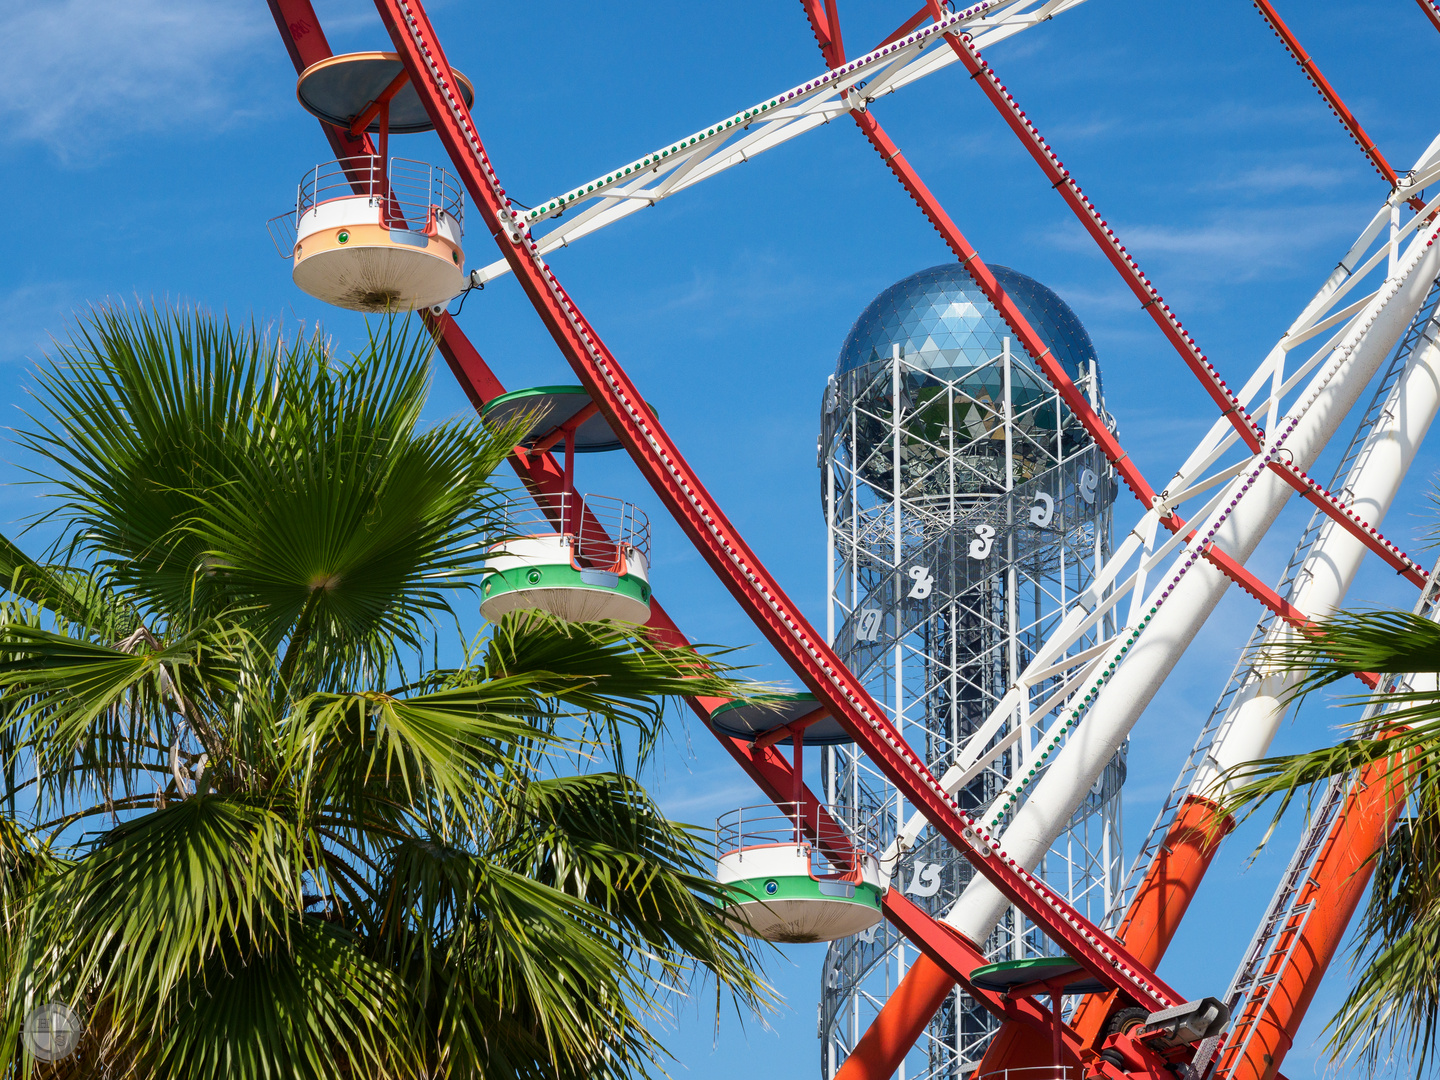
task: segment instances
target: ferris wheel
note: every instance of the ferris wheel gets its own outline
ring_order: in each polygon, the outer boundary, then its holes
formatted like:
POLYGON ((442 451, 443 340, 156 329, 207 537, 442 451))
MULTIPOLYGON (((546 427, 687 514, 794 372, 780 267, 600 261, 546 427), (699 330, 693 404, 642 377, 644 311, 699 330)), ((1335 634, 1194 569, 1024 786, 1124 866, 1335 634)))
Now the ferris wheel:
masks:
MULTIPOLYGON (((1370 220, 1255 370, 1223 379, 985 59, 989 46, 1067 12, 1084 0, 993 0, 962 9, 930 0, 866 54, 847 53, 834 0, 801 0, 824 67, 812 77, 525 209, 510 201, 470 113, 473 85, 452 67, 419 0, 375 0, 395 52, 332 55, 309 0, 269 0, 298 73, 300 103, 319 119, 336 159, 311 170, 271 229, 299 287, 340 307, 422 311, 448 364, 488 422, 519 424, 513 464, 535 503, 514 510, 516 541, 494 551, 483 611, 539 606, 567 617, 642 620, 662 642, 686 639, 652 592, 649 523, 635 506, 577 489, 577 453, 625 450, 707 563, 806 688, 771 710, 699 698, 689 705, 774 805, 737 811, 720 826, 719 870, 749 931, 776 940, 833 940, 822 997, 822 1064, 827 1080, 942 1076, 1267 1078, 1276 1075, 1403 801, 1385 763, 1327 787, 1237 970, 1200 987, 1171 988, 1154 973, 1223 837, 1234 826, 1214 800, 1224 770, 1266 754, 1294 679, 1255 664, 1255 647, 1296 633, 1338 609, 1368 553, 1414 585, 1416 612, 1440 620, 1435 577, 1385 538, 1380 526, 1439 407, 1440 135, 1408 170, 1389 163, 1268 0, 1257 9, 1385 182, 1370 220), (821 447, 831 587, 827 626, 812 627, 733 526, 547 261, 551 253, 830 121, 850 119, 955 255, 955 262, 898 283, 861 316, 824 398, 821 447), (1042 284, 983 259, 878 122, 873 103, 955 63, 978 85, 1216 406, 1214 423, 1163 484, 1144 477, 1123 447, 1083 327, 1042 284), (1112 828, 1130 731, 1232 584, 1256 600, 1257 624, 1160 813, 1128 866, 1112 828), (513 273, 581 384, 506 392, 443 305, 458 293, 513 273), (1245 564, 1294 495, 1314 509, 1279 582, 1263 582, 1245 564), (433 128, 450 156, 449 168, 389 156, 389 137, 433 128), (923 336, 963 308, 973 331, 963 362, 923 336), (474 256, 476 214, 500 250, 491 262, 466 256, 467 196, 474 256), (1341 430, 1354 430, 1332 478, 1309 473, 1341 430), (824 792, 803 783, 805 746, 824 754, 824 792), (1134 496, 1139 520, 1116 541, 1113 508, 1134 496)), ((1440 5, 1416 0, 1438 31, 1440 5)), ((1363 677, 1373 690, 1406 681, 1363 677)))

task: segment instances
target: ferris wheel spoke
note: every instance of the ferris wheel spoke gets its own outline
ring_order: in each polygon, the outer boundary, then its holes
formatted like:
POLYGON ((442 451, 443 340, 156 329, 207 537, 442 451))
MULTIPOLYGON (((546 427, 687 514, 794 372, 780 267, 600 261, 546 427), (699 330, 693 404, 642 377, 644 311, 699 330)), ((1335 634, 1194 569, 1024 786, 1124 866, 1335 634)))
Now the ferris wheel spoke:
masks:
POLYGON ((1289 27, 1281 18, 1270 0, 1252 0, 1253 4, 1337 118, 1360 147, 1376 170, 1392 188, 1398 187, 1398 178, 1394 169, 1334 88, 1324 76, 1289 27))
MULTIPOLYGON (((885 44, 858 59, 729 116, 568 191, 543 200, 521 216, 525 227, 532 228, 585 207, 572 223, 536 238, 544 255, 787 142, 847 113, 857 101, 867 104, 957 62, 951 50, 929 47, 943 42, 943 31, 965 29, 984 42, 1006 38, 1077 6, 1082 0, 1035 4, 1034 0, 1016 0, 1010 3, 984 5, 958 13, 885 44)), ((511 272, 508 262, 501 258, 474 272, 473 284, 483 284, 511 272)))

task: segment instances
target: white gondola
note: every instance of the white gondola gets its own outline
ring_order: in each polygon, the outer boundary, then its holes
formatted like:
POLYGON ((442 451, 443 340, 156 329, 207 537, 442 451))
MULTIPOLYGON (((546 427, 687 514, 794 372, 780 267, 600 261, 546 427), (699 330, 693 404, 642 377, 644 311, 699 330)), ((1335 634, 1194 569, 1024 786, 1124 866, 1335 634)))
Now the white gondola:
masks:
POLYGON ((481 412, 486 423, 498 428, 519 425, 518 452, 531 453, 563 445, 563 493, 514 502, 507 507, 504 539, 490 551, 482 591, 481 613, 493 622, 511 611, 541 609, 569 621, 606 620, 643 625, 650 617, 649 524, 643 512, 619 499, 573 492, 574 455, 619 449, 621 444, 582 386, 547 386, 511 392, 491 400, 481 412))
MULTIPOLYGON (((430 122, 397 54, 370 52, 330 57, 306 69, 297 83, 297 95, 305 109, 354 138, 373 131, 378 134, 377 153, 344 158, 314 166, 299 184, 295 209, 270 222, 278 249, 293 261, 293 279, 302 290, 330 304, 359 311, 409 311, 441 305, 466 289, 463 242, 464 195, 461 186, 448 171, 422 162, 387 157, 388 135, 429 130, 430 122)), ((468 102, 474 99, 467 80, 458 77, 468 102)))
POLYGON ((334 306, 361 311, 412 311, 447 302, 467 286, 462 249, 464 193, 447 171, 418 161, 357 157, 316 165, 298 186, 292 278, 303 291, 334 306), (352 185, 358 179, 368 193, 355 195, 352 185))
POLYGON ((793 747, 794 802, 735 810, 717 822, 717 880, 727 890, 727 910, 742 932, 770 941, 789 943, 831 941, 867 931, 882 918, 881 899, 886 887, 878 861, 857 836, 817 806, 807 816, 801 803, 804 746, 845 743, 851 738, 811 694, 801 692, 761 703, 735 702, 714 710, 710 723, 723 734, 750 739, 756 749, 789 742, 793 747))

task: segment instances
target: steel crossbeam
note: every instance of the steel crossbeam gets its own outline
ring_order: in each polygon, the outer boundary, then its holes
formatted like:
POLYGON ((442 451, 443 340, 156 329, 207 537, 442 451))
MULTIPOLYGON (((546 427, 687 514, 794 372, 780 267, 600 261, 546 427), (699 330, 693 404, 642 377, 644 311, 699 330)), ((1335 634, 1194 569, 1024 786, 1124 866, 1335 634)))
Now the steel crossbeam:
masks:
POLYGON ((805 621, 724 516, 588 322, 545 263, 519 212, 510 204, 489 161, 433 31, 417 0, 378 0, 376 4, 440 138, 517 277, 563 353, 611 422, 647 480, 755 623, 887 777, 984 876, 1092 974, 1143 1004, 1178 1000, 1174 992, 1002 850, 987 830, 963 813, 898 734, 861 685, 805 621))
MULTIPOLYGON (((1206 1074, 1214 1080, 1234 1076, 1265 1019, 1275 1028, 1277 1019, 1265 1016, 1299 949, 1316 946, 1304 936, 1312 913, 1333 914, 1337 891, 1349 891, 1356 901, 1375 865, 1370 852, 1354 849, 1358 838, 1344 834, 1346 812, 1354 813, 1367 785, 1377 789, 1385 824, 1378 829, 1379 836, 1388 835, 1404 802, 1403 780, 1399 797, 1380 781, 1389 769, 1382 764, 1330 777, 1234 976, 1224 999, 1234 1019, 1225 1035, 1206 1040, 1197 1053, 1196 1066, 1203 1071, 1215 1054, 1219 1055, 1215 1069, 1206 1074), (1348 872, 1325 874, 1326 860, 1350 860, 1348 872)), ((1383 735, 1389 706, 1381 695, 1368 701, 1360 723, 1368 736, 1383 735)), ((1412 611, 1416 616, 1440 622, 1440 593, 1433 573, 1412 611)), ((1414 692, 1418 678, 1413 674, 1387 676, 1381 693, 1414 692)), ((1286 1026, 1291 1034, 1304 1015, 1305 1003, 1287 1002, 1286 1026)), ((1332 928, 1329 944, 1338 946, 1338 937, 1332 928)), ((1371 814, 1377 799, 1371 794, 1371 814)))
MULTIPOLYGON (((963 28, 984 45, 1000 41, 1081 4, 1085 0, 990 0, 947 16, 939 23, 900 35, 857 59, 840 64, 818 76, 728 116, 559 195, 543 200, 522 214, 523 226, 533 229, 551 221, 550 231, 537 238, 540 255, 546 255, 576 240, 846 114, 853 100, 872 101, 957 62, 950 50, 937 47, 946 28, 963 28)), ((505 258, 472 272, 472 281, 480 285, 512 271, 505 258)), ((835 55, 829 36, 828 19, 819 0, 811 2, 823 18, 816 33, 828 60, 835 55)))

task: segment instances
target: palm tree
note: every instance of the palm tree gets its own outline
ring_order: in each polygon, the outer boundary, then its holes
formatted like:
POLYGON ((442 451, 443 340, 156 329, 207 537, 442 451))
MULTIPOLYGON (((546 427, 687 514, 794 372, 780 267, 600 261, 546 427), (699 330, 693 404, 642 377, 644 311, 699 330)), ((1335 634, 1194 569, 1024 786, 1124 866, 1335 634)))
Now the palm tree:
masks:
POLYGON ((1404 611, 1344 613, 1318 624, 1313 633, 1269 646, 1261 660, 1273 668, 1301 673, 1291 697, 1297 700, 1363 671, 1405 680, 1389 692, 1349 698, 1352 705, 1368 707, 1363 718, 1346 723, 1340 742, 1308 752, 1264 759, 1233 768, 1221 781, 1234 786, 1222 800, 1228 811, 1250 816, 1269 800, 1278 800, 1270 831, 1299 793, 1331 778, 1343 778, 1383 762, 1393 782, 1386 796, 1405 800, 1401 818, 1373 862, 1374 876, 1365 909, 1353 932, 1353 985, 1329 1025, 1327 1049, 1335 1061, 1357 1061, 1370 1075, 1398 1058, 1412 1060, 1419 1075, 1436 1065, 1435 1038, 1440 1029, 1440 680, 1440 624, 1404 611))
POLYGON ((633 776, 661 733, 662 701, 684 693, 735 697, 742 689, 712 653, 654 647, 639 631, 519 614, 465 642, 456 605, 472 603, 486 548, 499 537, 492 475, 516 435, 464 420, 424 426, 429 338, 393 321, 372 332, 366 349, 342 363, 318 333, 286 342, 198 314, 104 310, 84 321, 40 373, 31 420, 18 436, 52 504, 44 520, 58 538, 40 560, 0 537, 0 784, 0 960, 8 1036, 0 1044, 0 1076, 25 1075, 24 1017, 49 1001, 75 1007, 87 1027, 78 1052, 49 1068, 64 1076, 207 1077, 604 1078, 646 1075, 664 1056, 655 1029, 672 997, 704 984, 746 1008, 769 1000, 745 940, 724 917, 700 832, 666 819, 633 776))

